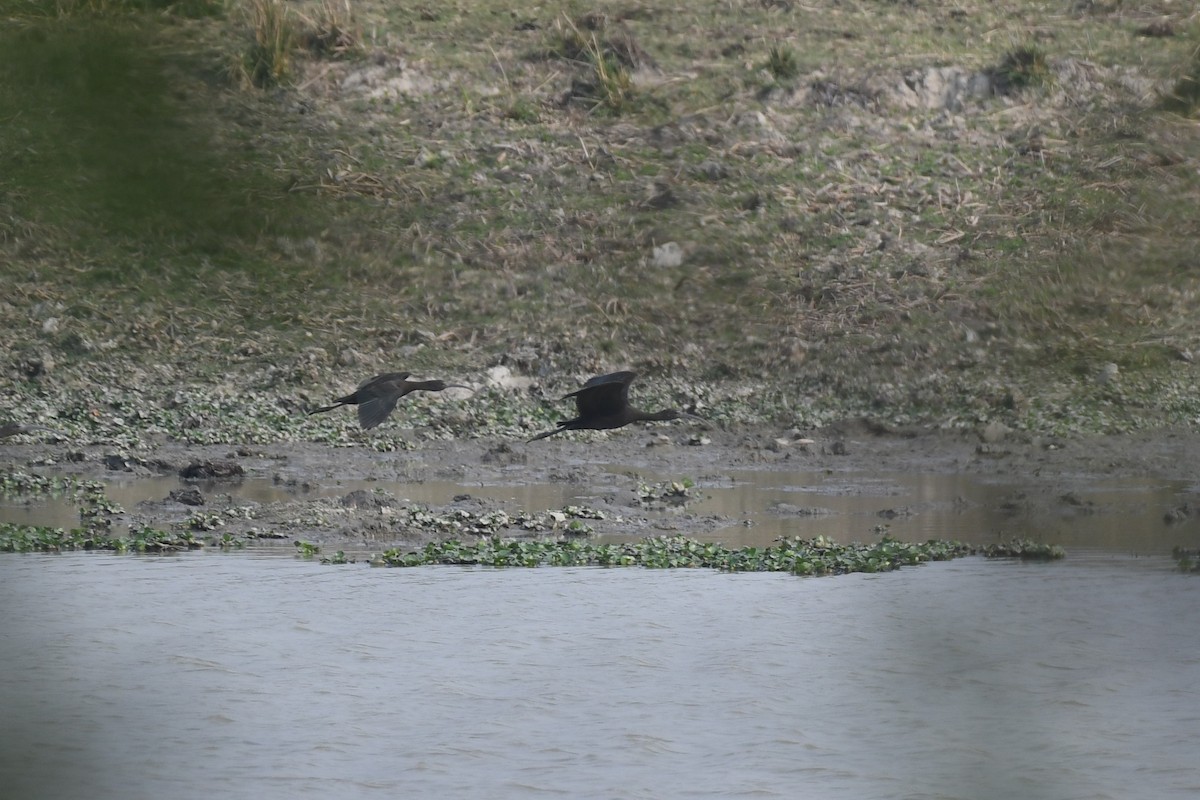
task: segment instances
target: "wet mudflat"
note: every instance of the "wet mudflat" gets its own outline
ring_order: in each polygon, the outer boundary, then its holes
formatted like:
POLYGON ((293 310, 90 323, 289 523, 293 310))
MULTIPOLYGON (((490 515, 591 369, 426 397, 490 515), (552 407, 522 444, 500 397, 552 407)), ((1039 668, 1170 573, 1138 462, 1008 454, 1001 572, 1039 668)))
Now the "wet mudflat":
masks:
MULTIPOLYGON (((1107 438, 1060 443, 1016 442, 983 448, 970 440, 939 435, 904 439, 836 434, 809 447, 776 447, 777 438, 728 435, 700 448, 648 435, 619 435, 603 442, 429 442, 414 452, 377 453, 361 448, 294 444, 253 448, 166 446, 135 456, 116 456, 104 448, 7 448, 19 470, 103 481, 107 497, 124 510, 113 518, 115 525, 142 524, 165 530, 214 529, 288 547, 296 539, 363 555, 396 546, 413 547, 454 533, 445 526, 435 531, 412 525, 406 511, 421 507, 436 516, 541 513, 572 507, 588 509, 583 521, 598 540, 624 540, 675 533, 732 547, 767 546, 782 536, 827 536, 839 542, 869 541, 886 533, 903 540, 956 539, 980 546, 1017 538, 1131 554, 1165 554, 1173 547, 1200 547, 1200 460, 1195 436, 1164 434, 1142 440, 1107 438), (232 480, 197 480, 180 477, 191 464, 217 464, 239 472, 232 480), (191 505, 173 498, 178 490, 189 490, 191 505)), ((69 497, 7 495, 0 498, 0 522, 68 528, 79 526, 79 510, 69 497)), ((509 526, 500 535, 555 535, 555 529, 531 531, 509 526)))
MULTIPOLYGON (((907 542, 939 538, 985 545, 1020 537, 1072 547, 1133 554, 1164 554, 1176 546, 1190 548, 1200 545, 1200 513, 1193 514, 1189 503, 1195 494, 1193 485, 1183 481, 1141 478, 1098 480, 1039 502, 1026 483, 949 474, 735 471, 692 485, 687 496, 638 501, 637 488, 671 487, 668 477, 639 471, 633 488, 616 487, 635 472, 619 465, 606 465, 608 484, 605 488, 559 483, 469 485, 443 480, 412 483, 342 479, 299 491, 264 479, 248 479, 229 484, 186 482, 172 476, 105 480, 107 497, 138 515, 171 512, 163 500, 173 491, 191 487, 224 499, 225 506, 265 508, 264 519, 313 505, 337 507, 354 492, 389 498, 387 510, 416 506, 436 509, 494 507, 516 513, 581 506, 599 509, 610 518, 591 524, 600 528, 598 540, 631 541, 642 536, 676 532, 733 547, 767 547, 783 536, 825 536, 839 542, 870 541, 886 533, 907 542)), ((79 508, 70 497, 0 498, 0 521, 71 529, 80 525, 79 508)), ((358 541, 352 536, 336 537, 315 525, 294 532, 294 538, 323 542, 364 554, 381 549, 390 540, 358 541)), ((176 506, 175 515, 180 518, 189 510, 176 506)))
POLYGON ((0 559, 0 596, 7 613, 0 659, 0 751, 11 796, 123 798, 442 796, 526 797, 547 794, 577 797, 795 796, 797 785, 825 797, 1061 798, 1072 797, 1192 797, 1200 784, 1192 746, 1200 730, 1195 682, 1200 650, 1192 629, 1200 584, 1168 560, 1093 552, 1042 565, 965 559, 880 574, 804 579, 781 575, 626 569, 373 569, 360 565, 333 567, 288 558, 204 553, 169 557, 7 555, 0 559))

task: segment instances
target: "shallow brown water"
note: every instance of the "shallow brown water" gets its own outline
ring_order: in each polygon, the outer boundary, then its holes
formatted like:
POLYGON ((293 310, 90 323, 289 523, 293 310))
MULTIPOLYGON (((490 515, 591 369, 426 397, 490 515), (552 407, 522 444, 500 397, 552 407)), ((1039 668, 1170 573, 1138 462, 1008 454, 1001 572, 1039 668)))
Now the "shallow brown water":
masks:
POLYGON ((1200 580, 1174 572, 1169 560, 1094 554, 1038 565, 966 559, 885 574, 815 578, 694 571, 328 567, 289 558, 197 553, 174 557, 8 555, 0 557, 0 602, 5 610, 0 665, 0 769, 10 797, 162 798, 563 797, 594 798, 795 797, 797 792, 828 798, 1192 798, 1200 788, 1195 756, 1200 646, 1193 632, 1200 580))
MULTIPOLYGON (((387 492, 401 504, 441 507, 466 493, 512 511, 543 511, 577 503, 645 521, 643 525, 608 524, 602 539, 619 540, 676 532, 732 546, 768 546, 781 536, 827 536, 841 542, 868 541, 886 532, 902 540, 955 539, 980 545, 1021 537, 1061 544, 1069 549, 1088 548, 1135 555, 1169 553, 1174 546, 1200 548, 1200 513, 1167 523, 1163 511, 1195 501, 1195 486, 1181 481, 1140 478, 1096 480, 1049 498, 1034 498, 1035 486, 973 475, 886 472, 784 471, 735 470, 696 480, 699 499, 680 505, 636 506, 628 466, 605 465, 596 480, 585 484, 562 482, 513 485, 440 480, 405 483, 374 480, 350 480, 304 489, 284 486, 264 478, 248 478, 238 482, 186 484, 174 477, 108 481, 108 497, 135 513, 140 502, 161 500, 173 489, 197 484, 204 493, 228 493, 238 502, 269 504, 339 497, 356 490, 387 492)), ((0 501, 0 521, 68 528, 79 526, 78 511, 70 501, 47 498, 0 501)), ((639 470, 633 482, 661 482, 669 478, 639 470)))

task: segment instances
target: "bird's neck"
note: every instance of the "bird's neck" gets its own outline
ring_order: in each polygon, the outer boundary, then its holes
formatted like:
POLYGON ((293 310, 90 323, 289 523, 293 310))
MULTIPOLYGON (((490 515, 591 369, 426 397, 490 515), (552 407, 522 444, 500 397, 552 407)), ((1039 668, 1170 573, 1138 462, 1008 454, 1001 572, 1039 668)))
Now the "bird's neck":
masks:
POLYGON ((674 419, 676 416, 676 412, 670 409, 666 409, 656 412, 648 412, 637 409, 633 409, 637 419, 644 421, 665 421, 674 419))

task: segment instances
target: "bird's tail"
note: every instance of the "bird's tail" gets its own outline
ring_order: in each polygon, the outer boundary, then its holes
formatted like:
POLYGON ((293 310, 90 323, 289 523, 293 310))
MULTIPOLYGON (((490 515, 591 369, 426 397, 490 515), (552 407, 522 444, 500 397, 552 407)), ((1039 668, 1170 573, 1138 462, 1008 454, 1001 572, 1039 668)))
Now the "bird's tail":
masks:
POLYGON ((319 408, 313 410, 308 412, 308 415, 312 416, 311 415, 330 411, 340 407, 347 403, 341 402, 334 403, 335 404, 319 408))
POLYGON ((559 427, 553 430, 547 431, 537 435, 527 440, 527 443, 546 438, 570 429, 568 426, 568 421, 563 421, 558 423, 559 427))

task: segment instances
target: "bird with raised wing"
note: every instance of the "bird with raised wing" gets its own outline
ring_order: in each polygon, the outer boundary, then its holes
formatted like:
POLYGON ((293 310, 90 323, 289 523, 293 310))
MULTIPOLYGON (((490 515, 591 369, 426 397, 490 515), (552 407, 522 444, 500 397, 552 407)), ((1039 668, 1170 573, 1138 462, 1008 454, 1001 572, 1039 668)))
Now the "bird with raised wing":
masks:
POLYGON ((566 395, 562 399, 575 398, 578 416, 572 419, 560 421, 557 429, 542 433, 528 440, 530 442, 545 438, 568 430, 602 430, 620 428, 632 422, 643 421, 663 421, 683 418, 704 419, 695 415, 674 409, 666 409, 656 412, 647 412, 631 406, 628 397, 629 387, 637 374, 631 371, 620 371, 591 378, 579 389, 566 395))
POLYGON ((439 392, 452 387, 470 390, 472 387, 436 380, 420 381, 410 380, 409 372, 397 372, 378 375, 362 382, 355 391, 335 400, 333 404, 310 411, 309 415, 325 412, 347 405, 357 405, 358 420, 362 429, 369 430, 384 422, 395 408, 400 398, 414 391, 439 392))

